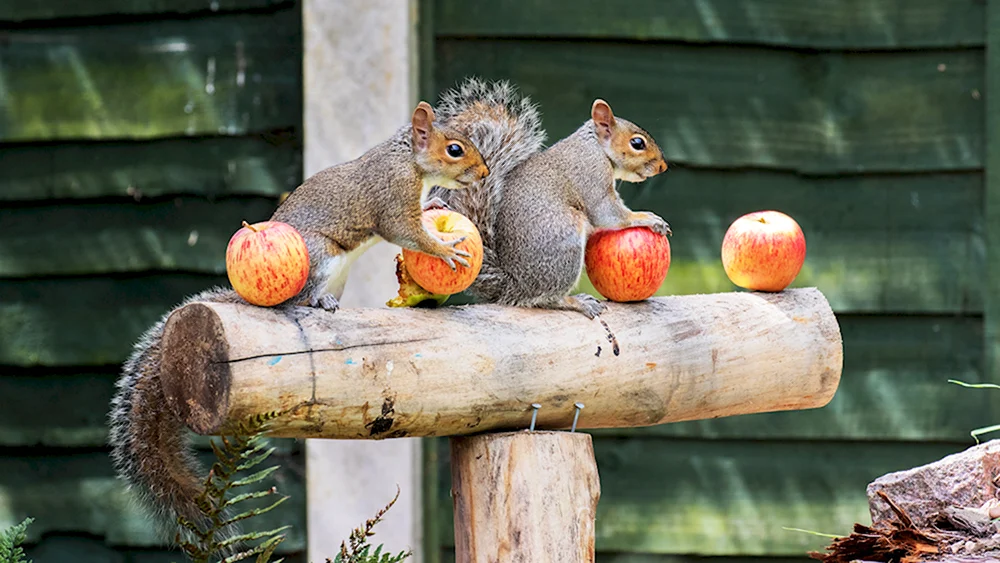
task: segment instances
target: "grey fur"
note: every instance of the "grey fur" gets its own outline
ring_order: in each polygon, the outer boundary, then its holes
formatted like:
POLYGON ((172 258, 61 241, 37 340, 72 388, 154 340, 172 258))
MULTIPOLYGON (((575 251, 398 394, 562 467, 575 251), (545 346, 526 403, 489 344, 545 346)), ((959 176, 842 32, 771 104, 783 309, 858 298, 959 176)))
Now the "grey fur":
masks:
POLYGON ((542 151, 543 136, 536 107, 505 82, 488 84, 473 78, 443 97, 439 113, 446 123, 464 133, 478 146, 492 172, 484 181, 463 193, 433 192, 455 210, 471 218, 480 230, 484 241, 484 260, 481 272, 467 292, 483 301, 515 306, 576 310, 591 318, 603 310, 604 304, 586 295, 568 296, 582 272, 586 239, 594 228, 620 228, 643 225, 667 234, 670 228, 662 219, 650 213, 633 213, 623 202, 614 186, 617 171, 645 178, 659 173, 665 166, 660 149, 647 131, 617 116, 612 137, 621 141, 640 133, 648 142, 648 158, 619 152, 599 138, 593 118, 568 137, 542 151), (483 104, 495 112, 514 117, 513 124, 510 119, 491 119, 483 104))
MULTIPOLYGON (((373 235, 407 248, 440 255, 454 254, 453 242, 444 243, 428 232, 421 222, 421 198, 425 176, 445 176, 464 185, 480 179, 486 168, 476 149, 470 147, 462 159, 443 161, 433 148, 414 150, 412 122, 355 160, 330 167, 305 180, 277 209, 270 219, 291 224, 303 236, 309 253, 310 275, 304 290, 281 306, 308 305, 334 309, 339 296, 327 293, 330 280, 341 279, 349 265, 334 258, 373 240, 373 235)), ((151 508, 162 531, 171 530, 178 515, 195 522, 201 517, 194 500, 201 486, 200 469, 191 453, 184 424, 168 409, 160 382, 160 346, 167 313, 139 339, 123 368, 109 416, 113 463, 120 478, 128 484, 145 506, 151 508)), ((234 303, 244 302, 232 289, 214 288, 191 297, 173 310, 195 301, 234 303)), ((429 138, 472 143, 461 135, 437 125, 429 138)))
POLYGON ((484 244, 484 259, 480 273, 468 293, 489 301, 497 287, 505 284, 506 276, 497 261, 494 251, 494 236, 497 213, 506 188, 508 177, 517 167, 544 148, 546 136, 537 107, 529 98, 518 93, 515 87, 506 81, 488 82, 475 78, 468 78, 458 88, 444 92, 435 110, 437 120, 467 137, 476 145, 490 170, 489 176, 466 189, 458 191, 435 188, 429 196, 441 198, 451 208, 469 218, 479 230, 484 244))
POLYGON ((190 297, 166 314, 139 338, 129 359, 124 363, 109 415, 109 442, 112 448, 112 461, 118 475, 137 496, 142 505, 153 510, 153 517, 158 529, 165 539, 172 541, 177 516, 181 516, 197 522, 200 514, 190 495, 183 493, 193 483, 199 483, 203 469, 194 458, 184 424, 167 408, 160 383, 160 342, 166 320, 174 310, 196 301, 239 303, 244 302, 234 291, 217 286, 190 297), (150 440, 155 435, 159 440, 150 440))

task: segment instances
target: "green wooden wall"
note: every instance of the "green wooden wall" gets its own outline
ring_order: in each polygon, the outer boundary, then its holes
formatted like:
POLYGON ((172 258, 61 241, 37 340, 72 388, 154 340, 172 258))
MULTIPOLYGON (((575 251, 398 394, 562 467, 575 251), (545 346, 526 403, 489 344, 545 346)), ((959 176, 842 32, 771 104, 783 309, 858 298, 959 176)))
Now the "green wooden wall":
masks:
MULTIPOLYGON (((828 540, 782 528, 789 527, 846 535, 855 521, 868 521, 865 484, 884 473, 921 464, 969 446, 971 429, 1000 421, 988 393, 949 385, 948 378, 986 382, 1000 315, 995 294, 1000 293, 1000 145, 987 143, 986 83, 999 87, 997 61, 987 70, 986 2, 979 0, 634 0, 624 3, 595 0, 495 0, 488 2, 427 0, 420 10, 422 94, 430 99, 468 75, 511 79, 540 104, 551 141, 566 136, 587 118, 594 97, 607 99, 617 114, 646 127, 664 148, 671 170, 640 185, 623 184, 623 196, 635 208, 656 211, 673 225, 673 261, 661 294, 732 291, 719 261, 721 239, 730 222, 745 212, 774 207, 795 216, 807 235, 808 257, 795 286, 817 286, 828 296, 842 326, 846 360, 840 390, 828 407, 813 411, 756 415, 638 429, 593 432, 603 491, 597 518, 598 561, 625 563, 776 561, 805 560, 805 551, 822 548, 828 540), (987 189, 986 163, 996 163, 987 189)), ((447 446, 439 439, 428 447, 428 523, 427 561, 453 561, 447 446)), ((990 0, 990 15, 1000 29, 995 0, 990 0)), ((1000 127, 995 106, 991 131, 1000 127)))
MULTIPOLYGON (((124 563, 182 561, 179 551, 167 551, 114 476, 106 445, 106 413, 119 369, 135 338, 182 297, 217 283, 224 283, 224 245, 243 220, 261 220, 270 215, 278 195, 301 182, 301 15, 296 0, 39 0, 0 3, 0 398, 0 528, 32 515, 29 554, 36 563, 95 562, 124 563)), ((305 561, 304 457, 299 443, 278 440, 281 469, 273 483, 292 498, 271 520, 295 525, 282 549, 292 561, 305 561)))

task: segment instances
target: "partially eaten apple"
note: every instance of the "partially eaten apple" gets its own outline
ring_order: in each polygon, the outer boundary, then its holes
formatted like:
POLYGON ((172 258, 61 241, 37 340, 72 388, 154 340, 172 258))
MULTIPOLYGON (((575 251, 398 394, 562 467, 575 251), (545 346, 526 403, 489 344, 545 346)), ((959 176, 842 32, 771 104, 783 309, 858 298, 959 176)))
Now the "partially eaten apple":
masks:
POLYGON ((406 249, 402 250, 403 263, 411 280, 431 294, 444 295, 452 295, 463 291, 472 285, 479 273, 483 263, 483 243, 479 232, 475 225, 465 216, 449 209, 435 208, 423 212, 422 221, 428 231, 441 240, 447 242, 465 236, 464 240, 454 246, 471 254, 465 258, 469 263, 469 267, 457 263, 454 271, 443 259, 417 251, 406 249))

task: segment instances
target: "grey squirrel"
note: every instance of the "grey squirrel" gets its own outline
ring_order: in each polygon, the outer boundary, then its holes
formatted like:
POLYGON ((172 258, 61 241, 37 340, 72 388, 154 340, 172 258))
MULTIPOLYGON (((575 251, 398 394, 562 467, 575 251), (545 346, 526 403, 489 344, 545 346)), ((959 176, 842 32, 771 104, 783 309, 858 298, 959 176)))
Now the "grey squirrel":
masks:
POLYGON ((544 136, 534 105, 505 82, 490 84, 471 78, 443 95, 437 109, 441 121, 467 135, 479 147, 500 141, 495 130, 484 126, 482 118, 499 107, 519 109, 508 113, 510 119, 522 119, 521 126, 511 123, 508 129, 521 132, 521 149, 531 155, 518 161, 496 163, 486 156, 493 174, 462 192, 448 192, 436 187, 430 194, 450 208, 470 218, 480 231, 484 244, 484 261, 479 275, 467 292, 480 300, 508 305, 579 311, 591 319, 604 310, 604 303, 587 294, 570 295, 582 272, 586 239, 594 229, 616 229, 643 226, 663 235, 671 234, 669 224, 651 212, 634 212, 625 205, 615 188, 616 179, 639 183, 668 169, 662 153, 650 134, 629 121, 615 117, 609 105, 599 98, 592 103, 591 119, 566 138, 541 151, 544 136))
MULTIPOLYGON (((435 122, 434 110, 424 101, 414 109, 410 123, 357 159, 325 169, 304 181, 278 207, 270 220, 286 222, 296 228, 304 238, 309 251, 310 277, 300 294, 280 306, 305 305, 336 311, 352 261, 379 239, 440 257, 454 269, 457 262, 467 266, 467 253, 454 248, 460 238, 445 244, 424 228, 421 217, 431 186, 462 190, 490 173, 477 147, 461 133, 435 122)), ((190 454, 184 425, 168 407, 160 382, 160 345, 167 313, 139 339, 129 359, 124 363, 109 415, 111 455, 118 475, 138 494, 141 501, 153 510, 164 530, 180 516, 192 522, 202 521, 194 500, 202 487, 197 465, 190 454)), ((179 307, 194 301, 237 303, 244 301, 230 288, 213 288, 186 299, 179 307)))

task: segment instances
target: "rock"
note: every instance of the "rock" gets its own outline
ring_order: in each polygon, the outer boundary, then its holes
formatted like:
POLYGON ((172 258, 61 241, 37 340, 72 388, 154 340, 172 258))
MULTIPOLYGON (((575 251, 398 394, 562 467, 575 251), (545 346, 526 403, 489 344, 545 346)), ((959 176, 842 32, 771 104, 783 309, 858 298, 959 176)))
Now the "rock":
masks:
POLYGON ((907 470, 886 474, 868 485, 867 490, 871 518, 873 523, 895 520, 895 515, 888 505, 877 495, 877 491, 882 491, 908 515, 918 527, 928 527, 937 513, 949 507, 963 507, 978 508, 994 505, 998 498, 998 488, 994 480, 1000 477, 1000 440, 992 440, 926 465, 907 470))

